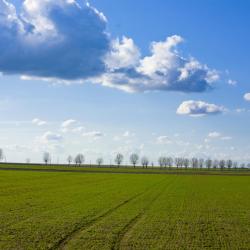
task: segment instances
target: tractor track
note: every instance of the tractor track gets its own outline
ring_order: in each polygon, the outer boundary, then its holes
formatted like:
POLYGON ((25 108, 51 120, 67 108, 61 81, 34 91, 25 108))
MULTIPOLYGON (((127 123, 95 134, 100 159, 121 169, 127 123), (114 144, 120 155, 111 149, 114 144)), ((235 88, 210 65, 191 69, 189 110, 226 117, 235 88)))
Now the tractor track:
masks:
POLYGON ((165 185, 163 189, 153 198, 147 206, 143 208, 141 212, 129 221, 118 234, 112 245, 111 250, 118 250, 121 248, 121 244, 123 240, 123 239, 136 225, 144 215, 151 207, 158 198, 160 197, 167 187, 171 186, 172 183, 168 184, 170 185, 165 185))
POLYGON ((140 193, 126 200, 114 207, 113 207, 104 213, 97 217, 84 224, 77 227, 67 235, 58 242, 51 248, 50 248, 51 250, 58 249, 63 249, 64 247, 67 243, 69 241, 76 235, 81 231, 90 227, 96 223, 100 220, 112 213, 129 202, 141 195, 143 194, 141 193, 140 193))
POLYGON ((53 246, 50 249, 49 247, 50 250, 63 249, 66 247, 67 243, 82 231, 87 229, 100 221, 114 212, 118 209, 135 199, 141 196, 145 193, 150 189, 153 187, 149 187, 151 188, 148 188, 144 191, 137 194, 126 200, 122 202, 116 206, 108 210, 104 213, 97 217, 84 224, 77 227, 72 231, 60 240, 53 246))

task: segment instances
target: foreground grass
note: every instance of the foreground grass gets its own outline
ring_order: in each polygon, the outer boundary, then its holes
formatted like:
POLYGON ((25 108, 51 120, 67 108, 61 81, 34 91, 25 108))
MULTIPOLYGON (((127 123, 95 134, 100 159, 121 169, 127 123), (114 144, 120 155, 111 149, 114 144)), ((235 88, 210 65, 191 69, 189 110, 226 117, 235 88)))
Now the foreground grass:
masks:
POLYGON ((87 173, 58 172, 60 173, 9 171, 0 171, 0 249, 158 249, 250 249, 250 212, 250 176, 168 175, 146 175, 87 173))

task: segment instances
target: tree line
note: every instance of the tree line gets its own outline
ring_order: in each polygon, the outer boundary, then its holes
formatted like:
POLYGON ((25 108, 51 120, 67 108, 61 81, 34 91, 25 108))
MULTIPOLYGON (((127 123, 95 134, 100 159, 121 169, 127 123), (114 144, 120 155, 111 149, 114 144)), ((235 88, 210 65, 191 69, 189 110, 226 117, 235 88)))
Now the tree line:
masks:
MULTIPOLYGON (((224 160, 226 159, 207 159, 194 157, 190 159, 183 157, 171 157, 159 156, 157 164, 151 162, 147 156, 139 157, 138 153, 132 153, 129 158, 130 163, 135 169, 138 165, 144 168, 153 167, 159 167, 162 169, 172 169, 170 168, 185 169, 189 168, 198 169, 204 169, 202 168, 211 169, 239 169, 237 168, 246 169, 250 169, 250 163, 239 163, 230 159, 224 160)), ((80 153, 74 157, 71 155, 68 156, 66 160, 68 165, 72 165, 79 166, 83 165, 85 161, 85 156, 80 153)), ((124 163, 124 155, 118 152, 114 157, 113 161, 118 168, 124 163)), ((52 158, 50 152, 43 152, 43 161, 46 165, 51 164, 52 158)), ((95 165, 102 166, 104 163, 104 159, 101 157, 97 157, 95 165)), ((4 154, 2 149, 0 147, 0 163, 4 158, 4 154)), ((30 163, 30 159, 26 159, 26 163, 30 163)))
MULTIPOLYGON (((168 169, 174 168, 181 169, 193 168, 194 169, 204 169, 202 168, 211 169, 229 169, 246 168, 250 169, 250 163, 247 164, 243 163, 240 164, 236 161, 229 159, 228 160, 222 159, 219 160, 215 159, 213 160, 209 158, 208 159, 192 157, 191 159, 187 158, 179 157, 173 158, 175 157, 168 157, 162 156, 158 158, 158 166, 163 169, 163 168, 168 169)), ((135 169, 137 166, 141 166, 144 168, 153 167, 156 165, 150 161, 148 157, 144 156, 140 158, 138 154, 132 153, 129 158, 130 163, 135 169)), ((74 157, 70 155, 66 158, 68 165, 76 164, 76 166, 80 166, 85 163, 85 158, 83 154, 79 153, 74 157)), ((124 159, 124 155, 118 152, 113 159, 115 164, 118 168, 123 165, 124 159)), ((43 155, 43 160, 45 164, 51 163, 51 155, 46 151, 43 155)), ((100 166, 104 164, 104 160, 101 156, 96 159, 96 165, 100 166)))

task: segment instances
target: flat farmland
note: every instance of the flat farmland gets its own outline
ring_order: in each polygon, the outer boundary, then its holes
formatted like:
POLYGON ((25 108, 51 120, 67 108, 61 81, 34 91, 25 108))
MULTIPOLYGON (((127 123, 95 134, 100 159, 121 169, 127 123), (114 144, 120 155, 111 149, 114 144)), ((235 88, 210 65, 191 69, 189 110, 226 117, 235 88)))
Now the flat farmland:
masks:
POLYGON ((131 174, 57 172, 52 172, 0 170, 0 249, 133 249, 250 249, 250 176, 218 175, 205 175, 131 174))

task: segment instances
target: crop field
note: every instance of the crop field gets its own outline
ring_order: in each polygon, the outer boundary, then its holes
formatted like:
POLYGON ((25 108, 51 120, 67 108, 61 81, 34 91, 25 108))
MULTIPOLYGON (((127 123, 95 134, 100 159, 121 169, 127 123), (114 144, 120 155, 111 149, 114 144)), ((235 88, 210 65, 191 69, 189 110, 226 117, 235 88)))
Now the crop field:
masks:
POLYGON ((107 249, 138 249, 142 250, 155 249, 250 249, 250 175, 225 175, 140 174, 120 174, 96 172, 91 173, 65 172, 49 172, 10 170, 11 171, 0 170, 0 249, 6 250, 11 249, 94 249, 98 250, 107 249))

